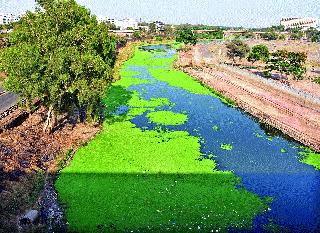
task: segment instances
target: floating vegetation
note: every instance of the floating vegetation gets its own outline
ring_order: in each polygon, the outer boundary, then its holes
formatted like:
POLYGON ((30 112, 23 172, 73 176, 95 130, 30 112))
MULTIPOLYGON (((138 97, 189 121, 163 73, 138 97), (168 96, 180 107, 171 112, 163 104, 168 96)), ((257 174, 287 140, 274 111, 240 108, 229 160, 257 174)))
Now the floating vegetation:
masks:
POLYGON ((255 133, 255 136, 258 138, 263 138, 263 135, 259 134, 260 133, 255 133))
POLYGON ((287 150, 283 148, 279 151, 281 151, 281 153, 287 153, 287 150))
POLYGON ((303 147, 304 151, 298 153, 301 155, 302 155, 301 161, 306 164, 314 166, 317 170, 320 170, 320 153, 318 153, 314 151, 309 148, 303 146, 302 149, 303 147))
POLYGON ((211 128, 215 131, 220 131, 220 127, 216 125, 215 125, 211 128))
MULTIPOLYGON (((207 157, 200 152, 200 138, 191 135, 185 131, 171 131, 160 126, 152 130, 138 128, 132 121, 135 117, 151 111, 148 115, 149 119, 160 124, 180 124, 187 121, 187 115, 168 111, 155 111, 160 108, 174 105, 167 98, 157 98, 143 99, 138 91, 128 91, 127 87, 132 85, 143 84, 147 81, 126 74, 123 79, 113 85, 109 90, 104 100, 107 110, 107 119, 103 125, 103 130, 88 144, 77 151, 71 164, 61 171, 55 185, 61 202, 67 206, 65 210, 69 232, 122 232, 126 231, 147 232, 195 232, 200 230, 206 232, 217 229, 225 233, 229 229, 251 229, 254 217, 262 213, 267 209, 267 205, 259 196, 244 189, 237 189, 236 185, 241 185, 240 180, 231 172, 216 171, 216 164, 213 160, 214 156, 210 153, 207 157), (129 109, 119 116, 113 113, 121 106, 125 106, 129 109)), ((172 65, 172 58, 159 58, 151 59, 153 54, 146 51, 136 50, 136 54, 122 68, 127 70, 128 65, 145 66, 172 65)), ((197 82, 193 81, 195 88, 190 84, 184 85, 197 92, 210 94, 208 90, 198 86, 197 82)), ((231 150, 233 145, 227 144, 221 144, 224 149, 231 150)))
POLYGON ((170 111, 158 111, 156 112, 151 112, 147 114, 147 116, 150 120, 152 122, 157 124, 166 125, 181 125, 185 123, 188 119, 187 115, 179 113, 175 113, 170 111))
POLYGON ((223 142, 220 146, 220 148, 224 150, 231 151, 233 149, 233 145, 229 144, 223 144, 223 142))
POLYGON ((267 139, 267 140, 272 142, 273 141, 273 137, 272 136, 268 136, 267 139))

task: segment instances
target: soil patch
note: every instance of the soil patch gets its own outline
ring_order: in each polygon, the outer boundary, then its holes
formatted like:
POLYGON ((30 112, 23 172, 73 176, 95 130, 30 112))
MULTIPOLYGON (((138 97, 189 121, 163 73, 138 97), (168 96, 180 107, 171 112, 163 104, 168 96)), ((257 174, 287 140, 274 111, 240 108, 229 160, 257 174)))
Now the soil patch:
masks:
MULTIPOLYGON (((26 121, 17 127, 0 132, 0 197, 1 201, 0 206, 0 232, 17 232, 16 226, 17 216, 30 208, 38 208, 37 204, 37 200, 42 189, 43 189, 44 179, 46 173, 54 173, 59 166, 59 161, 63 160, 67 151, 75 150, 85 142, 94 137, 101 128, 82 123, 76 124, 72 124, 65 119, 62 123, 60 129, 49 135, 42 132, 43 123, 44 123, 45 110, 41 108, 36 112, 30 115, 26 121)), ((3 119, 0 123, 0 129, 4 125, 7 119, 3 119)), ((37 230, 41 231, 41 227, 37 230)))

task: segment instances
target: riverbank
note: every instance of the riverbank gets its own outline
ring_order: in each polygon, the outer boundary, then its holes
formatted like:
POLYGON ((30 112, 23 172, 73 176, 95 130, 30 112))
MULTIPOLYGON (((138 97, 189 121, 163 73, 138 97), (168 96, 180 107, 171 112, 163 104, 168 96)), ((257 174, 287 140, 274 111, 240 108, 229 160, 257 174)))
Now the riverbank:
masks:
POLYGON ((237 102, 240 107, 252 115, 263 121, 284 132, 284 133, 317 151, 320 151, 320 139, 318 135, 320 135, 320 104, 316 102, 312 101, 312 96, 308 99, 286 90, 288 89, 284 84, 269 83, 245 73, 244 71, 238 71, 231 67, 230 68, 217 64, 212 64, 209 66, 195 62, 193 57, 199 57, 199 53, 194 50, 187 54, 182 54, 179 59, 178 64, 189 64, 194 63, 193 69, 191 65, 183 70, 200 81, 222 93, 237 102))
MULTIPOLYGON (((51 183, 54 178, 57 171, 62 168, 65 162, 71 159, 72 156, 79 147, 92 139, 101 129, 101 127, 83 123, 70 122, 66 119, 62 119, 58 129, 49 135, 42 131, 44 122, 45 110, 41 108, 28 116, 19 124, 16 120, 24 111, 15 108, 11 111, 9 116, 5 115, 0 121, 0 228, 0 232, 17 232, 19 227, 18 222, 18 218, 29 209, 41 210, 41 219, 40 223, 30 227, 37 232, 45 232, 48 227, 47 223, 50 222, 52 228, 57 220, 57 214, 59 218, 63 218, 62 213, 55 213, 58 204, 54 198, 56 194, 51 183), (10 124, 10 128, 7 128, 8 123, 10 124)), ((133 55, 134 50, 137 45, 136 43, 130 43, 118 52, 117 66, 121 66, 129 57, 133 55)), ((5 79, 5 75, 0 73, 0 82, 5 79)), ((115 78, 118 70, 115 67, 115 78)))

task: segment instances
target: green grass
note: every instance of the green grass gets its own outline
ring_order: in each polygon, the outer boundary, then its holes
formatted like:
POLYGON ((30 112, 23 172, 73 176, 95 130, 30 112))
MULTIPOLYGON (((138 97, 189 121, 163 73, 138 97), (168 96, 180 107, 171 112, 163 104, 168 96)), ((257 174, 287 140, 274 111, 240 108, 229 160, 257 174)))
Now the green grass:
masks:
MULTIPOLYGON (((200 139, 184 131, 170 131, 159 128, 155 130, 139 129, 129 120, 148 111, 154 111, 150 118, 156 121, 170 123, 166 118, 171 117, 177 117, 178 121, 186 120, 186 116, 177 115, 170 112, 156 112, 157 107, 173 105, 169 100, 164 98, 145 100, 141 98, 137 92, 127 91, 128 86, 138 84, 129 75, 113 85, 109 90, 104 101, 107 107, 108 118, 103 125, 103 130, 88 144, 77 151, 72 162, 61 171, 55 184, 60 200, 64 206, 70 232, 128 232, 132 231, 149 232, 195 232, 200 230, 206 232, 213 230, 226 231, 231 227, 249 229, 255 216, 267 208, 266 202, 254 194, 242 188, 235 188, 241 181, 231 172, 223 172, 215 169, 216 165, 213 160, 201 159, 205 156, 200 151, 200 139), (112 114, 118 107, 126 104, 129 108, 128 113, 116 116, 112 114)), ((140 59, 135 56, 147 56, 139 51, 127 64, 140 64, 140 59)))
POLYGON ((300 155, 302 155, 302 162, 313 166, 318 170, 320 170, 320 153, 318 153, 308 148, 304 147, 304 151, 303 152, 299 152, 300 155))
POLYGON ((184 114, 171 112, 172 111, 159 111, 155 112, 151 112, 147 114, 148 119, 149 118, 151 122, 162 125, 181 125, 183 124, 188 120, 188 116, 184 114))

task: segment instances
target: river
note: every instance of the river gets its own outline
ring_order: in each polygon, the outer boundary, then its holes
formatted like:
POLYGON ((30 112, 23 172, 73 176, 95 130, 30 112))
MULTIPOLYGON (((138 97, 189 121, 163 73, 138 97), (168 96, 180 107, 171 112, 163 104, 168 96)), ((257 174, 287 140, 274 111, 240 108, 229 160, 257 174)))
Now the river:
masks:
MULTIPOLYGON (((170 85, 153 77, 146 66, 130 66, 129 70, 140 73, 134 77, 151 81, 152 83, 129 86, 129 91, 138 91, 144 99, 159 98, 168 98, 174 105, 170 110, 176 112, 185 112, 188 116, 188 120, 184 125, 166 127, 171 130, 182 130, 201 138, 201 152, 206 155, 212 154, 214 159, 218 164, 218 170, 231 171, 241 178, 243 186, 248 190, 257 194, 262 197, 270 196, 273 200, 269 212, 256 218, 254 222, 254 231, 263 231, 262 225, 270 222, 280 227, 281 231, 298 232, 318 232, 320 228, 320 171, 309 165, 300 162, 298 153, 302 150, 299 143, 288 139, 281 134, 271 135, 265 131, 260 123, 237 108, 230 107, 224 104, 217 98, 206 95, 194 94, 184 89, 170 85), (232 144, 232 150, 221 150, 221 144, 232 144)), ((141 128, 153 129, 158 126, 149 122, 146 113, 133 119, 132 122, 141 128)), ((175 56, 175 50, 166 46, 149 46, 144 49, 161 49, 167 52, 153 59, 175 56)), ((168 110, 167 106, 158 110, 168 110)))

